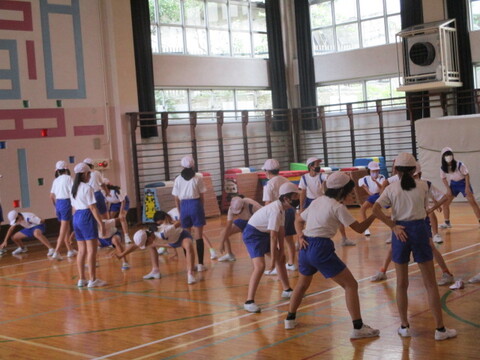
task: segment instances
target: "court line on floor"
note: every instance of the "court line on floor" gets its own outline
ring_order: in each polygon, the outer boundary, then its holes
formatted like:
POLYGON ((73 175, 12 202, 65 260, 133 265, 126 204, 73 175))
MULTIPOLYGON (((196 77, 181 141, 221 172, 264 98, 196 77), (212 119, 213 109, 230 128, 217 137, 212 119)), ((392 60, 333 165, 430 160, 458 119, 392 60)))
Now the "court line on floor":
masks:
POLYGON ((0 338, 2 338, 13 341, 33 346, 51 350, 60 352, 65 353, 70 355, 74 355, 90 359, 94 358, 94 356, 81 353, 69 350, 67 350, 51 346, 45 344, 37 343, 20 339, 11 337, 4 335, 0 335, 0 338))
MULTIPOLYGON (((184 332, 137 346, 96 358, 98 360, 105 359, 109 357, 119 355, 153 345, 159 343, 177 338, 220 325, 230 321, 237 320, 256 314, 249 313, 241 316, 228 319, 184 332)), ((199 341, 203 341, 214 336, 222 335, 223 333, 217 333, 201 339, 195 340, 189 343, 183 343, 172 348, 163 350, 159 352, 152 353, 147 356, 154 356, 164 352, 173 350, 179 347, 188 346, 199 341)), ((278 317, 278 314, 274 316, 260 320, 254 323, 247 324, 227 330, 224 333, 239 329, 248 326, 278 317)), ((472 248, 480 245, 479 243, 477 243, 443 254, 448 255, 472 248)), ((340 286, 336 286, 307 296, 305 297, 309 297, 318 295, 336 290, 341 288, 340 286)), ((281 306, 287 305, 289 302, 287 301, 266 309, 264 311, 272 310, 281 306)), ((454 259, 448 259, 451 261, 475 254, 476 252, 463 255, 454 259)), ((371 279, 370 276, 357 281, 358 282, 363 282, 371 279)), ((298 308, 302 309, 316 305, 317 303, 298 308)), ((420 271, 419 269, 409 273, 416 273, 420 271)), ((412 263, 408 265, 411 266, 416 265, 416 263, 412 263)), ((395 279, 395 278, 386 280, 389 281, 395 279)), ((137 359, 145 358, 144 356, 137 359)), ((377 285, 375 284, 371 286, 377 285)))

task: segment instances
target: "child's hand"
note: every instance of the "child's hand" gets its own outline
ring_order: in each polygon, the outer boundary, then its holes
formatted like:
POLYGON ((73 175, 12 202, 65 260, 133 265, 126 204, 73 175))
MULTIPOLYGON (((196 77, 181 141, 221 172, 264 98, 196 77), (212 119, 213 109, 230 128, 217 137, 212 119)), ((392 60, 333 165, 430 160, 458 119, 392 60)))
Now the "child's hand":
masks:
POLYGON ((116 250, 114 250, 109 254, 111 258, 112 257, 116 257, 117 259, 121 259, 122 257, 117 254, 116 250))

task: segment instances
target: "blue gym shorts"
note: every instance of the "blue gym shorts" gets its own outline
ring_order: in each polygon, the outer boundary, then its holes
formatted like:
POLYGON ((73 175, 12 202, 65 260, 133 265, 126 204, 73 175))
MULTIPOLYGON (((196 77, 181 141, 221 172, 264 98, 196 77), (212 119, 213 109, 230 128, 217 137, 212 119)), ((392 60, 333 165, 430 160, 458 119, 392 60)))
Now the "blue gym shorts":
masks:
POLYGON ((182 228, 199 227, 203 226, 206 224, 204 208, 199 198, 195 199, 187 199, 181 200, 180 211, 180 220, 182 228))
POLYGON ((45 224, 39 224, 39 225, 29 228, 24 228, 19 232, 21 233, 27 237, 34 237, 34 231, 38 229, 41 230, 42 234, 44 234, 46 229, 45 224))
MULTIPOLYGON (((110 204, 110 212, 119 212, 121 208, 121 202, 117 202, 119 203, 114 203, 110 204)), ((124 209, 126 211, 130 210, 129 209, 129 204, 130 204, 128 196, 126 196, 124 202, 125 200, 124 209)))
POLYGON ((192 236, 188 231, 184 230, 183 230, 180 235, 178 239, 175 243, 167 243, 173 248, 177 248, 182 247, 182 243, 185 238, 188 238, 193 241, 192 236))
POLYGON ((233 221, 233 224, 237 227, 243 232, 248 223, 248 220, 238 219, 237 219, 233 221))
POLYGON ((101 248, 106 247, 112 246, 115 247, 115 246, 112 242, 112 238, 117 235, 120 239, 121 241, 122 237, 122 236, 120 232, 118 231, 110 237, 108 238, 99 238, 100 246, 101 248))
POLYGON ((73 218, 73 227, 75 234, 76 240, 79 241, 98 239, 98 228, 97 223, 90 209, 85 209, 81 210, 78 210, 74 213, 73 218))
POLYGON ((376 202, 380 195, 381 194, 378 193, 371 195, 368 197, 366 201, 370 203, 370 204, 374 204, 376 202))
POLYGON ((55 203, 57 220, 62 221, 68 221, 72 220, 72 208, 70 199, 56 199, 55 203))
POLYGON ((102 215, 106 213, 107 213, 107 209, 105 201, 105 198, 101 190, 94 192, 94 194, 96 201, 96 205, 99 212, 102 215))
POLYGON ((397 221, 396 224, 405 227, 404 231, 407 233, 407 241, 405 242, 400 241, 392 231, 392 261, 399 264, 404 264, 410 262, 410 253, 413 253, 413 258, 417 263, 421 263, 429 261, 433 259, 433 253, 429 241, 429 237, 428 230, 425 219, 419 219, 421 220, 405 221, 397 221))
POLYGON ((336 255, 334 244, 332 240, 328 238, 316 237, 304 237, 308 244, 307 248, 299 250, 299 271, 302 275, 309 276, 313 275, 318 271, 326 278, 334 277, 344 270, 346 267, 345 263, 336 255))
POLYGON ((247 225, 243 232, 242 236, 248 252, 251 258, 262 257, 266 256, 264 255, 270 252, 270 232, 265 233, 258 230, 254 227, 248 224, 247 225))
POLYGON ((295 219, 296 209, 292 208, 290 208, 285 211, 285 236, 291 236, 296 234, 295 225, 294 227, 295 219))
MULTIPOLYGON (((452 194, 454 197, 458 196, 459 193, 462 193, 463 196, 466 197, 466 191, 465 193, 466 184, 465 179, 463 179, 459 181, 453 181, 453 179, 450 183, 450 187, 452 194)), ((470 185, 470 189, 473 194, 473 190, 471 186, 470 185)))
POLYGON ((314 200, 315 199, 313 199, 306 197, 304 201, 304 209, 307 209, 314 200))

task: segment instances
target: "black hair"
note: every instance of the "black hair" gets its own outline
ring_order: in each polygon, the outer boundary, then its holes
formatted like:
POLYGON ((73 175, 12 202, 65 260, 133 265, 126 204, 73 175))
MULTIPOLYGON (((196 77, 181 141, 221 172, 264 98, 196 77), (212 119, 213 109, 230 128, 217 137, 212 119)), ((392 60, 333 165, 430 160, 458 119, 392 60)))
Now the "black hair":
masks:
POLYGON ((450 156, 454 156, 452 151, 446 151, 442 156, 441 160, 442 164, 441 167, 442 171, 446 173, 453 172, 457 169, 457 162, 454 158, 451 163, 452 164, 448 164, 445 160, 445 156, 452 155, 450 156))
POLYGON ((84 182, 84 175, 89 173, 77 173, 75 176, 71 192, 74 199, 75 199, 77 194, 78 188, 81 182, 84 182))
POLYGON ((279 169, 275 169, 273 170, 267 170, 267 173, 274 175, 278 175, 280 171, 279 169))
POLYGON ((120 187, 118 186, 113 185, 109 184, 107 184, 107 189, 110 190, 114 190, 116 195, 119 195, 120 193, 120 187))
POLYGON ((156 231, 157 231, 157 226, 154 224, 149 224, 147 229, 145 230, 147 234, 147 237, 156 231))
POLYGON ((164 211, 159 210, 161 211, 156 211, 153 218, 154 222, 166 220, 170 222, 172 222, 172 219, 170 215, 164 211))
POLYGON ((327 188, 325 192, 326 196, 337 200, 340 201, 344 200, 353 190, 355 186, 355 184, 353 180, 349 180, 349 181, 346 185, 341 188, 337 189, 327 188))
POLYGON ((86 163, 84 163, 88 165, 90 169, 93 169, 94 166, 92 164, 86 163))
POLYGON ((55 172, 55 178, 59 177, 61 175, 65 175, 63 174, 70 175, 70 170, 68 169, 57 169, 55 172))
POLYGON ((402 189, 407 191, 412 189, 416 187, 416 183, 414 178, 413 177, 413 172, 415 171, 416 167, 396 166, 396 169, 399 174, 400 172, 401 180, 401 185, 402 189))
POLYGON ((181 175, 187 182, 195 176, 195 170, 192 168, 185 168, 181 171, 181 175))

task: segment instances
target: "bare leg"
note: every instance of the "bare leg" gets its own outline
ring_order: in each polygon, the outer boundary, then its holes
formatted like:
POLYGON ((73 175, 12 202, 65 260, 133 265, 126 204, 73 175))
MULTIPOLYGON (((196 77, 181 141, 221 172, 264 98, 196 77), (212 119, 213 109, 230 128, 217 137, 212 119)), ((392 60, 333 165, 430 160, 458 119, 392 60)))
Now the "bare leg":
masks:
POLYGON ((430 245, 432 249, 433 255, 435 260, 438 264, 442 270, 442 272, 447 272, 445 273, 451 274, 445 262, 443 257, 439 251, 438 251, 433 242, 431 238, 429 240, 430 245))
POLYGON ((434 236, 438 234, 438 220, 436 215, 435 212, 433 212, 429 214, 429 217, 431 225, 432 235, 434 236))
POLYGON ((435 278, 435 273, 433 264, 433 260, 421 263, 417 263, 421 271, 424 284, 427 291, 429 306, 431 310, 436 323, 436 329, 441 328, 444 326, 442 313, 439 294, 438 289, 435 278))
POLYGON ((408 299, 407 292, 409 283, 408 274, 408 263, 402 264, 395 263, 397 278, 396 294, 397 306, 402 326, 408 327, 409 325, 407 311, 408 313, 408 299))
POLYGON ((444 219, 446 220, 450 220, 450 209, 449 207, 451 203, 453 200, 453 196, 451 196, 442 206, 443 213, 444 215, 444 219))
POLYGON ((151 246, 149 247, 148 248, 150 253, 150 257, 152 265, 152 272, 159 272, 159 262, 157 250, 155 247, 151 246))
POLYGON ((27 237, 20 232, 16 232, 11 238, 14 243, 19 247, 23 248, 25 247, 23 242, 22 239, 26 238, 24 237, 27 237))
POLYGON ((97 246, 98 242, 97 238, 92 240, 86 240, 85 243, 86 243, 87 261, 89 272, 90 280, 95 282, 96 278, 96 264, 97 246))
POLYGON ((313 278, 313 276, 305 276, 301 274, 300 273, 299 279, 297 283, 290 299, 289 310, 290 313, 296 313, 298 308, 300 305, 302 300, 305 293, 309 287, 313 278))
POLYGON ((287 249, 288 257, 288 261, 287 263, 291 265, 295 264, 295 256, 296 254, 294 236, 292 235, 288 235, 290 236, 285 236, 285 241, 287 249))
POLYGON ((194 252, 193 243, 191 239, 189 238, 184 238, 182 242, 182 247, 185 249, 186 253, 186 260, 187 272, 189 275, 193 275, 194 261, 194 252))
POLYGON ((49 249, 53 248, 52 247, 47 238, 42 234, 41 230, 37 229, 34 232, 34 237, 37 239, 49 249))
POLYGON ((472 193, 471 193, 467 195, 467 199, 475 214, 475 215, 480 222, 480 209, 472 193))
POLYGON ((254 300, 256 291, 258 287, 261 278, 265 269, 265 258, 263 257, 257 257, 252 259, 252 261, 254 268, 249 281, 247 300, 254 300))
POLYGON ((62 220, 61 222, 60 220, 60 229, 55 250, 56 253, 59 253, 61 247, 64 242, 66 247, 69 252, 71 249, 71 245, 70 245, 68 240, 70 229, 70 223, 71 222, 62 220))
POLYGON ((341 286, 345 291, 345 295, 346 305, 352 319, 352 320, 356 320, 361 319, 360 305, 359 301, 358 292, 358 284, 348 268, 346 268, 341 272, 331 279, 341 286))
MULTIPOLYGON (((121 254, 124 250, 124 248, 121 240, 119 236, 117 235, 116 235, 112 237, 112 243, 115 247, 115 251, 117 254, 121 254)), ((122 257, 122 259, 124 262, 128 262, 126 256, 122 257)))
POLYGON ((77 261, 77 267, 79 275, 79 279, 81 280, 85 280, 85 264, 87 249, 86 242, 84 241, 78 241, 77 244, 78 248, 77 261))

